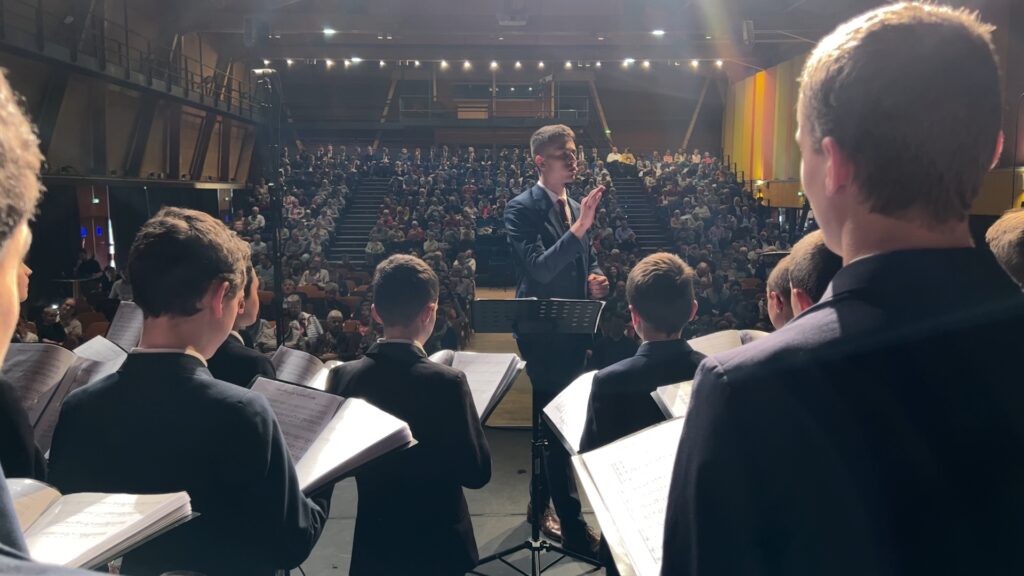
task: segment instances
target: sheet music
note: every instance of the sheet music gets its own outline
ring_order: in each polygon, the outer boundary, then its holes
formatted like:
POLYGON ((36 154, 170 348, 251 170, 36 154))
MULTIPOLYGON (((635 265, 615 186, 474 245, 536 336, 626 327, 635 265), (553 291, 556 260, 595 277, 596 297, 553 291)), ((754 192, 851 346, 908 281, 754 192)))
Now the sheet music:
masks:
POLYGON ((736 330, 725 330, 689 340, 688 343, 693 349, 706 355, 710 356, 739 347, 744 344, 740 331, 736 330))
POLYGON ((577 378, 551 401, 543 410, 544 414, 572 455, 578 453, 581 439, 585 428, 587 411, 594 376, 598 371, 591 371, 577 378))
POLYGON ((311 382, 315 381, 324 367, 323 363, 313 355, 297 350, 280 346, 271 359, 275 369, 277 379, 287 382, 309 386, 311 382))
POLYGON ((265 396, 274 412, 289 450, 293 463, 298 463, 323 430, 344 399, 338 396, 295 385, 260 377, 255 380, 251 389, 265 396))
POLYGON ((106 338, 119 346, 127 352, 133 348, 137 347, 141 339, 144 323, 143 313, 140 307, 132 302, 122 301, 119 305, 108 330, 106 338))
POLYGON ((129 538, 145 526, 167 516, 188 503, 188 495, 183 492, 171 494, 144 495, 80 493, 64 496, 49 508, 25 534, 31 557, 41 562, 78 567, 99 555, 105 550, 129 538))
POLYGON ((44 409, 64 376, 76 360, 76 354, 57 345, 36 343, 15 343, 10 345, 0 373, 14 386, 33 426, 37 424, 44 409))
POLYGON ((406 423, 361 399, 333 397, 344 403, 295 467, 301 489, 307 494, 327 483, 375 458, 412 441, 412 435, 406 423))
POLYGON ((667 418, 685 418, 692 395, 693 381, 686 381, 686 382, 662 386, 652 392, 652 396, 667 418))
POLYGON ((683 419, 673 419, 579 456, 599 494, 599 501, 608 514, 598 515, 614 522, 613 526, 601 525, 602 531, 608 539, 615 538, 620 545, 611 547, 626 550, 629 559, 616 558, 616 562, 628 561, 638 576, 659 576, 661 567, 663 536, 667 499, 678 446, 683 428, 683 419))
POLYGON ((451 350, 443 349, 445 350, 440 350, 429 356, 429 359, 434 362, 448 366, 452 366, 456 353, 451 350))
POLYGON ((331 369, 344 363, 341 361, 331 360, 323 363, 323 365, 317 375, 309 382, 308 387, 327 392, 328 380, 331 369))
POLYGON ((50 505, 62 496, 58 491, 46 484, 33 479, 21 478, 9 478, 6 482, 13 501, 16 515, 22 532, 26 531, 46 510, 50 505))
POLYGON ((751 330, 741 330, 741 340, 743 345, 745 345, 764 337, 770 333, 764 331, 749 329, 751 330))
POLYGON ((452 367, 465 373, 476 410, 482 421, 492 400, 503 385, 513 363, 518 364, 519 358, 514 354, 456 352, 452 363, 452 367))

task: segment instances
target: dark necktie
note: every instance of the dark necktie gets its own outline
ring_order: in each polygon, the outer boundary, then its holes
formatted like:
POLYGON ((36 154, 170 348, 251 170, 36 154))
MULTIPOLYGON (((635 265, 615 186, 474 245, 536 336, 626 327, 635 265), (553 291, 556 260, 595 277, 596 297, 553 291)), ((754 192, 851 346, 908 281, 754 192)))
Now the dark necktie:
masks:
POLYGON ((561 220, 565 226, 567 230, 571 228, 571 224, 570 219, 568 213, 566 209, 566 202, 562 199, 558 199, 557 204, 561 220))

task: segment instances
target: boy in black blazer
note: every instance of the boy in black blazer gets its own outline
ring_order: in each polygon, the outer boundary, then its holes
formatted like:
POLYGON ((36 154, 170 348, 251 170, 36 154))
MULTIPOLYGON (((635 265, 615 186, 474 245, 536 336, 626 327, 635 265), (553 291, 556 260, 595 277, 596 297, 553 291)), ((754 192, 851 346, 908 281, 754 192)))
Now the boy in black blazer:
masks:
POLYGON ((131 249, 128 270, 136 300, 146 316, 142 338, 118 372, 71 393, 64 403, 51 447, 51 480, 63 493, 86 492, 160 493, 187 490, 200 517, 157 538, 125 556, 124 573, 141 575, 188 569, 211 576, 226 574, 267 575, 302 564, 314 546, 327 520, 329 498, 308 499, 300 490, 283 436, 268 402, 261 395, 213 378, 205 364, 236 323, 250 247, 210 215, 186 209, 164 208, 141 228, 131 249))
POLYGON ((697 367, 704 358, 703 354, 693 350, 681 336, 684 327, 693 317, 697 310, 693 286, 694 272, 678 257, 668 253, 657 253, 646 257, 633 268, 627 280, 626 294, 633 325, 643 342, 634 356, 601 370, 594 376, 584 432, 580 445, 581 451, 588 451, 660 422, 666 419, 650 394, 660 386, 692 380, 697 367))
POLYGON ((267 356, 246 345, 240 331, 256 322, 259 316, 260 306, 258 295, 260 282, 251 264, 246 270, 246 282, 240 307, 234 328, 212 357, 208 361, 209 370, 215 378, 247 388, 251 385, 255 377, 260 376, 271 378, 276 378, 276 371, 273 364, 267 356))
POLYGON ((429 360, 421 345, 433 333, 439 290, 437 276, 423 261, 411 256, 395 255, 378 265, 373 282, 373 317, 383 325, 384 337, 371 347, 364 358, 332 369, 328 389, 341 396, 362 398, 408 423, 418 445, 379 462, 357 476, 358 508, 350 572, 352 576, 392 574, 461 575, 477 564, 478 552, 462 487, 482 488, 492 476, 490 454, 464 373, 429 360))

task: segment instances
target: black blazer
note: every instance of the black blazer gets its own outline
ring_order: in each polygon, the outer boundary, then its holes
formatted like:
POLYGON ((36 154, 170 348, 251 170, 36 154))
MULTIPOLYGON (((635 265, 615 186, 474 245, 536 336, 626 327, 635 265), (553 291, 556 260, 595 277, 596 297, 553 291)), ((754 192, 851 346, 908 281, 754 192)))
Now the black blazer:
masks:
POLYGON ((418 444, 405 451, 384 459, 357 475, 358 507, 350 572, 353 576, 395 574, 463 574, 477 563, 478 551, 462 487, 482 488, 492 476, 490 452, 463 373, 427 359, 422 350, 411 343, 376 343, 362 359, 336 367, 330 373, 328 389, 341 396, 362 398, 408 423, 418 444))
POLYGON ((214 379, 199 359, 182 353, 130 353, 118 372, 73 392, 64 403, 51 447, 50 480, 62 493, 93 492, 161 493, 185 490, 190 494, 193 510, 202 516, 161 536, 126 556, 123 571, 128 574, 158 574, 170 570, 192 570, 211 576, 227 574, 272 574, 276 568, 292 569, 306 559, 318 539, 327 518, 329 499, 314 501, 302 495, 280 428, 264 396, 214 379))
POLYGON ((46 462, 41 451, 35 441, 34 432, 13 384, 0 377, 0 462, 8 478, 32 478, 42 481, 46 480, 46 462))
POLYGON ((225 341, 208 361, 208 368, 214 378, 240 386, 248 388, 256 376, 264 376, 270 378, 276 378, 276 371, 270 359, 257 351, 248 347, 233 334, 229 334, 225 341))
POLYGON ((854 261, 836 275, 822 300, 778 332, 701 363, 675 466, 667 508, 662 575, 771 575, 1024 574, 1024 390, 1020 374, 1020 335, 1024 322, 1021 292, 986 251, 971 249, 900 251, 854 261))
POLYGON ((647 342, 641 345, 634 356, 601 370, 595 374, 587 411, 586 423, 580 445, 580 452, 592 450, 665 420, 665 416, 651 395, 658 387, 692 380, 697 367, 705 356, 691 348, 684 339, 656 342, 647 342))
MULTIPOLYGON (((603 275, 591 245, 589 233, 582 241, 569 232, 550 197, 538 184, 510 200, 505 211, 504 220, 518 279, 516 297, 584 299, 589 297, 587 278, 589 274, 603 275)), ((580 213, 580 204, 569 197, 568 202, 575 222, 580 213)))

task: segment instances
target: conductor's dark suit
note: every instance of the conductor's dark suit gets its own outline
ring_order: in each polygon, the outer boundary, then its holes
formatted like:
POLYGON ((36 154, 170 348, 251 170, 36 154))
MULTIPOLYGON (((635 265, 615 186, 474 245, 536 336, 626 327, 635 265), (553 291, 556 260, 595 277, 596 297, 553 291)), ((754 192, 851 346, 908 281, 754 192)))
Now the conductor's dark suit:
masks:
POLYGON ((13 384, 5 379, 0 378, 0 461, 7 476, 11 478, 32 478, 42 481, 46 480, 46 463, 42 453, 36 443, 32 426, 13 384))
POLYGON ((778 332, 732 351, 709 358, 700 366, 676 461, 667 510, 662 575, 785 575, 1024 574, 1024 388, 1020 366, 1020 335, 1024 325, 1021 293, 987 251, 972 249, 899 251, 854 261, 836 275, 822 300, 778 332))
POLYGON ((584 431, 580 444, 580 452, 594 449, 665 420, 665 416, 651 395, 658 387, 692 380, 697 367, 705 357, 702 353, 693 350, 684 339, 643 343, 634 356, 601 370, 594 376, 584 431))
POLYGON ((281 431, 266 399, 257 393, 214 379, 199 358, 181 353, 146 353, 131 352, 118 372, 71 393, 63 405, 51 448, 50 480, 62 493, 86 492, 164 493, 187 490, 194 510, 202 515, 126 555, 123 572, 136 575, 157 574, 174 569, 200 572, 208 576, 272 574, 277 568, 294 568, 306 559, 319 537, 327 517, 329 499, 313 501, 302 494, 281 431))
POLYGON ((209 370, 214 378, 248 388, 255 377, 260 376, 271 378, 276 378, 276 372, 272 362, 269 358, 244 344, 241 337, 232 332, 212 357, 208 359, 209 370))
POLYGON ((421 348, 411 343, 382 341, 371 347, 364 358, 334 368, 329 375, 328 390, 341 396, 361 398, 408 423, 417 444, 409 449, 383 459, 357 474, 358 507, 350 573, 354 576, 396 574, 461 575, 477 564, 478 551, 462 487, 482 488, 491 478, 491 457, 464 373, 429 360, 421 348))
MULTIPOLYGON (((585 299, 589 296, 587 279, 590 274, 603 275, 589 241, 589 233, 582 241, 569 231, 556 205, 542 187, 536 185, 512 199, 507 205, 504 218, 518 281, 516 298, 542 298, 585 299)), ((592 336, 547 334, 539 335, 516 334, 517 344, 527 364, 527 371, 533 387, 534 410, 541 410, 562 390, 585 370, 586 350, 592 343, 592 336)), ((547 459, 548 488, 561 522, 566 537, 582 537, 583 523, 580 502, 568 455, 561 443, 551 442, 547 459)), ((569 197, 568 202, 574 222, 579 218, 580 205, 569 197)), ((533 496, 546 508, 549 497, 545 490, 533 496)))

